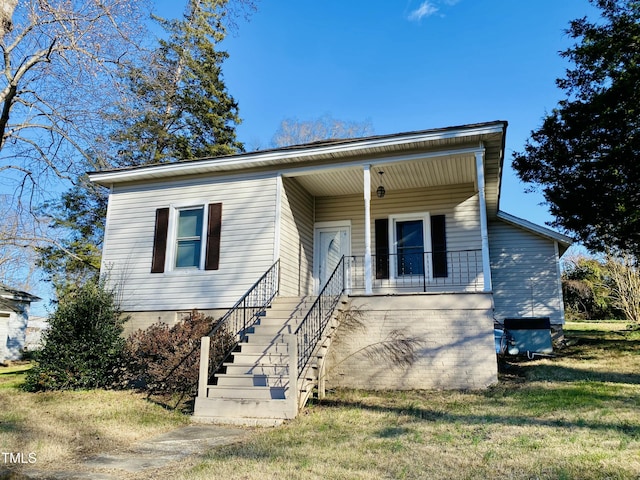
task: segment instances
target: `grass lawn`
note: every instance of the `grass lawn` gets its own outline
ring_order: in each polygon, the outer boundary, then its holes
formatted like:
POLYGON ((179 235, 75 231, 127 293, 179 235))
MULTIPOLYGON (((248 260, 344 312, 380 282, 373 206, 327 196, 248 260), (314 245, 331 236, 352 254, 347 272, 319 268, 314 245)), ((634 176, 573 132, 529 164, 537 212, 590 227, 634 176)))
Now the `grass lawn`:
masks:
POLYGON ((558 351, 557 358, 529 361, 511 362, 504 366, 500 384, 486 391, 430 391, 389 393, 337 391, 323 401, 309 407, 294 421, 282 427, 261 432, 250 443, 213 450, 206 459, 185 465, 175 478, 188 479, 228 478, 259 479, 283 478, 294 479, 330 478, 335 479, 599 479, 636 479, 640 477, 640 332, 625 332, 625 323, 573 323, 567 326, 568 347, 558 351))
MULTIPOLYGON (((146 401, 143 395, 127 391, 106 391, 102 390, 59 392, 27 393, 19 388, 29 364, 0 368, 0 452, 21 453, 26 457, 33 452, 37 457, 36 467, 40 470, 74 468, 80 458, 94 453, 124 449, 143 438, 164 432, 189 423, 188 417, 146 401)), ((0 473, 5 466, 0 455, 0 473)))
MULTIPOLYGON (((550 359, 511 361, 503 366, 499 385, 485 391, 332 392, 326 400, 309 405, 295 420, 274 429, 258 429, 249 441, 212 450, 207 455, 173 463, 161 475, 154 471, 154 478, 199 479, 400 479, 640 479, 640 331, 628 332, 622 322, 579 322, 566 325, 567 346, 550 359)), ((90 452, 117 450, 140 438, 186 423, 185 417, 159 408, 133 393, 96 391, 28 394, 16 388, 22 374, 0 370, 0 451, 38 451, 38 469, 46 467, 40 462, 70 462, 90 452)))

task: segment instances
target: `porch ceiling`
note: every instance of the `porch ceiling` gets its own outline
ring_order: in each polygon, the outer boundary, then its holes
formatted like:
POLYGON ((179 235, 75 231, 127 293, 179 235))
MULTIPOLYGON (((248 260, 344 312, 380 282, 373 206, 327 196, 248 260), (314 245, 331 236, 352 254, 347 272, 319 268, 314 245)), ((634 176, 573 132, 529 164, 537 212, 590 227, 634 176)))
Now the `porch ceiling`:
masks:
MULTIPOLYGON (((386 164, 375 164, 371 170, 371 188, 374 193, 382 181, 378 172, 383 171, 382 184, 387 192, 398 190, 403 190, 464 183, 474 183, 476 179, 475 170, 475 159, 473 155, 459 155, 435 158, 428 158, 410 161, 386 164)), ((319 197, 326 196, 338 196, 362 193, 363 187, 363 166, 353 166, 346 168, 324 170, 299 174, 290 174, 311 194, 319 197)))

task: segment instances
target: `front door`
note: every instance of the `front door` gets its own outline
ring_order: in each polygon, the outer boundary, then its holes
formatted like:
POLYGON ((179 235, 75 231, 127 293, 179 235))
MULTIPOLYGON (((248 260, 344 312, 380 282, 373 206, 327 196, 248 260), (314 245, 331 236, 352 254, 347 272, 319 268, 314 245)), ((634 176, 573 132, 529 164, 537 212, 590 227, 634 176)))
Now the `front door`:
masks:
POLYGON ((318 293, 324 286, 333 272, 342 257, 350 255, 350 226, 346 224, 338 224, 334 226, 320 226, 315 227, 315 255, 314 276, 316 280, 316 292, 318 293))

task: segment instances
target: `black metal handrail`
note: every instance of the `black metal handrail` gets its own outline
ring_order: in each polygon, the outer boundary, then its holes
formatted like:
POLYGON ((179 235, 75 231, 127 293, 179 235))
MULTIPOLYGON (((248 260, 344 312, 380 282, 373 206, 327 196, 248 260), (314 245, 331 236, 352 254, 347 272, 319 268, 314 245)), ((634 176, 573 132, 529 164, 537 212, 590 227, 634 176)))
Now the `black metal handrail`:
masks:
POLYGON ((230 342, 223 342, 222 346, 223 350, 220 361, 209 366, 209 372, 216 372, 233 351, 238 343, 243 341, 246 337, 248 330, 256 324, 260 317, 264 315, 266 309, 277 295, 279 291, 280 277, 280 263, 279 258, 262 276, 236 303, 215 325, 207 336, 214 338, 220 332, 227 332, 229 335, 222 335, 221 338, 230 338, 230 342))
MULTIPOLYGON (((447 288, 480 291, 484 288, 482 251, 478 249, 472 250, 453 250, 437 252, 425 252, 406 249, 399 253, 380 254, 371 256, 372 260, 371 283, 373 288, 382 289, 409 289, 413 291, 425 291, 447 288)), ((351 256, 347 258, 349 273, 349 285, 351 291, 364 289, 366 284, 365 261, 365 256, 351 256)))
POLYGON ((319 342, 340 298, 345 290, 346 268, 345 257, 343 256, 338 263, 310 309, 294 333, 296 337, 298 356, 298 376, 302 375, 306 366, 319 342))
MULTIPOLYGON (((212 337, 219 336, 219 341, 213 342, 214 348, 222 347, 222 353, 212 350, 209 358, 222 358, 218 362, 209 364, 208 374, 208 381, 212 373, 216 371, 228 357, 235 348, 239 341, 243 340, 248 329, 253 325, 279 292, 280 277, 279 258, 246 293, 236 303, 224 316, 217 320, 207 336, 212 337), (242 315, 237 314, 242 309, 242 315), (249 317, 247 311, 252 312, 249 317), (242 318, 241 323, 238 318, 242 318)), ((167 373, 162 382, 166 381, 184 362, 200 348, 200 343, 197 343, 190 352, 167 373)))

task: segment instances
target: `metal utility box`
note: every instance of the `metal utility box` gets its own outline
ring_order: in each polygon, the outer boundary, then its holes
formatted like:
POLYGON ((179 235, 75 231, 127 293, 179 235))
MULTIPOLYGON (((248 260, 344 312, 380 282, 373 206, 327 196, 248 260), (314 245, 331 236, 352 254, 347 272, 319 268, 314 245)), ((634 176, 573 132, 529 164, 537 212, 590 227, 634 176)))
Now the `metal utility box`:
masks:
POLYGON ((550 319, 547 317, 530 317, 526 318, 504 318, 504 327, 512 337, 515 344, 521 354, 526 354, 530 357, 533 354, 551 354, 553 350, 552 345, 550 319))

